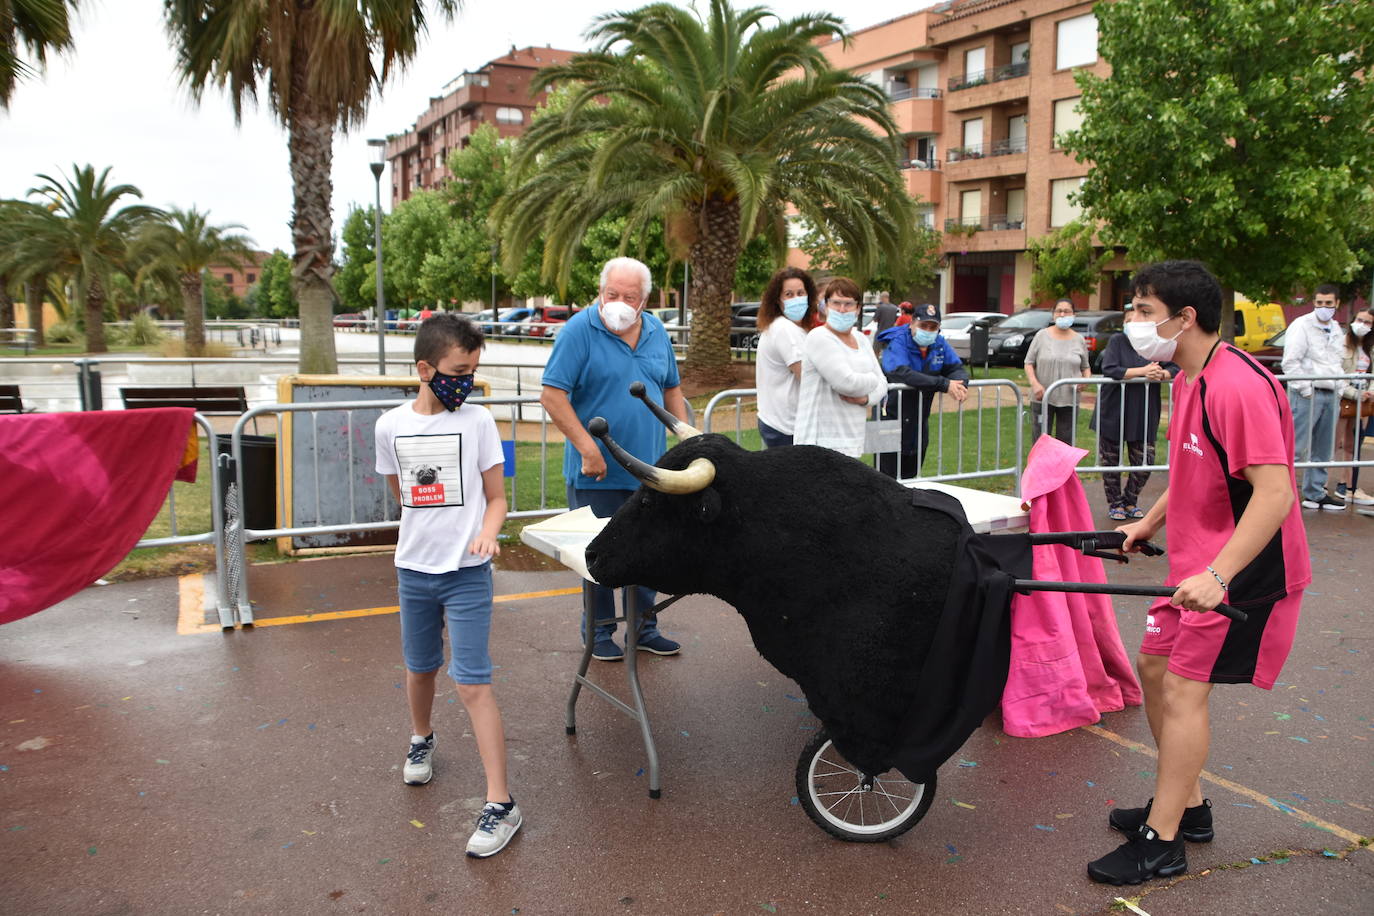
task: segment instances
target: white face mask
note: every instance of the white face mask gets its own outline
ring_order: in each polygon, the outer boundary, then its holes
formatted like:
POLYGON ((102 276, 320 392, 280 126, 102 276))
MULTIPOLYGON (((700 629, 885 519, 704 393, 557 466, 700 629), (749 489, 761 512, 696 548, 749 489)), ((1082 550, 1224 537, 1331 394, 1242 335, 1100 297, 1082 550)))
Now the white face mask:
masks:
POLYGON ((614 333, 622 333, 633 326, 639 315, 636 309, 621 301, 602 302, 600 310, 602 320, 606 327, 614 333))
POLYGON ((1054 319, 1054 323, 1058 328, 1067 330, 1072 327, 1074 320, 1073 316, 1061 316, 1054 319))
POLYGON ((1335 307, 1314 307, 1314 313, 1318 321, 1324 324, 1332 320, 1336 311, 1335 307))
POLYGON ((1125 323, 1124 330, 1132 346, 1141 357, 1152 362, 1167 361, 1171 360, 1177 348, 1177 338, 1183 331, 1171 338, 1162 338, 1158 332, 1158 327, 1178 316, 1172 316, 1157 323, 1142 321, 1130 321, 1125 323))
POLYGON ((1371 325, 1363 322, 1352 322, 1350 326, 1351 332, 1358 338, 1363 338, 1371 329, 1371 325))

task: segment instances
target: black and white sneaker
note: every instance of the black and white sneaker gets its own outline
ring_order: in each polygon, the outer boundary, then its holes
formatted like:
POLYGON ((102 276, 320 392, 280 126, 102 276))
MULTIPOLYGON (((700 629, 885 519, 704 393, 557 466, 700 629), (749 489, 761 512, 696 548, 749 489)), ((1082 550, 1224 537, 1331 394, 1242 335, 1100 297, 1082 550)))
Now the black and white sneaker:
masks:
POLYGON ((488 801, 479 816, 476 829, 469 839, 466 849, 467 857, 482 858, 494 855, 504 849, 523 823, 522 813, 512 797, 509 810, 503 804, 488 801))
POLYGON ((433 773, 432 760, 435 747, 435 736, 432 731, 429 736, 416 740, 417 736, 413 736, 403 769, 403 780, 408 785, 421 785, 426 784, 432 779, 433 773))
POLYGON ((1347 508, 1347 504, 1344 500, 1336 498, 1328 494, 1324 494, 1317 502, 1321 511, 1343 511, 1347 508))
POLYGON ((1146 825, 1128 836, 1127 841, 1111 853, 1088 864, 1087 871, 1092 880, 1113 885, 1134 884, 1157 877, 1171 877, 1185 873, 1187 869, 1185 845, 1181 836, 1171 841, 1162 841, 1153 829, 1146 825))

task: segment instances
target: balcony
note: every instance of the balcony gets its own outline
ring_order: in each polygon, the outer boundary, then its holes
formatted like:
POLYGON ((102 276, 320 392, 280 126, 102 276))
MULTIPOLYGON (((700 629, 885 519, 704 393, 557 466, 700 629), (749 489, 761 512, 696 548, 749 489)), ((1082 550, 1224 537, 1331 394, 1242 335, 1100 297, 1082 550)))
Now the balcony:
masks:
POLYGON ((902 170, 907 192, 911 197, 933 204, 940 203, 942 196, 943 178, 938 160, 932 159, 903 160, 898 164, 902 170))
POLYGON ((1023 61, 986 70, 969 72, 957 77, 951 77, 948 81, 948 90, 951 92, 1025 76, 1029 73, 1029 61, 1023 61))
POLYGON ((1018 216, 1010 217, 1004 214, 985 217, 979 216, 945 220, 946 237, 943 248, 948 253, 965 253, 983 251, 1015 251, 1025 248, 1024 218, 1018 216))
POLYGON ((893 102, 904 101, 910 99, 938 99, 942 97, 942 91, 937 88, 914 88, 898 84, 890 84, 887 91, 888 99, 893 102))
POLYGON ((947 152, 947 162, 952 163, 985 158, 1012 155, 1027 152, 1027 140, 1024 136, 1019 138, 1008 138, 993 142, 953 148, 947 152))
POLYGON ((890 94, 892 101, 889 108, 899 133, 906 134, 937 134, 943 129, 944 111, 944 103, 939 89, 915 89, 903 91, 903 97, 899 98, 890 94))

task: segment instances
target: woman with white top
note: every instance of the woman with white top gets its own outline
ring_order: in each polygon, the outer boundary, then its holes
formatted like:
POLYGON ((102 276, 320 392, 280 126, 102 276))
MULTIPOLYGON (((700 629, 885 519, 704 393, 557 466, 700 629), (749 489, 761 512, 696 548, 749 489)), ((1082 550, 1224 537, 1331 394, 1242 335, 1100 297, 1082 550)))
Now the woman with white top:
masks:
POLYGON ((804 347, 794 440, 796 444, 820 445, 857 458, 863 454, 865 424, 870 408, 880 403, 887 392, 887 381, 868 338, 854 330, 863 293, 852 279, 836 276, 828 281, 820 297, 826 314, 826 323, 808 333, 804 347))
POLYGON ((1047 388, 1056 381, 1077 376, 1090 377, 1090 360, 1084 337, 1072 329, 1075 311, 1072 299, 1062 298, 1055 303, 1052 314, 1055 323, 1034 335, 1025 359, 1024 369, 1032 391, 1032 443, 1043 433, 1051 433, 1065 443, 1073 444, 1075 415, 1079 389, 1060 386, 1051 394, 1046 413, 1045 427, 1042 431, 1042 406, 1047 388))
POLYGON ((757 351, 756 380, 758 411, 757 424, 765 449, 793 444, 804 345, 807 333, 815 324, 817 290, 814 282, 806 271, 788 266, 774 274, 762 296, 756 322, 761 333, 757 351))
MULTIPOLYGON (((1367 423, 1374 408, 1374 389, 1363 379, 1341 381, 1340 409, 1337 419, 1336 448, 1336 461, 1353 461, 1358 428, 1367 423)), ((1354 315, 1346 331, 1344 355, 1342 361, 1342 375, 1368 374, 1374 361, 1374 311, 1366 307, 1354 315)), ((1338 480, 1334 495, 1336 499, 1359 506, 1374 506, 1374 495, 1348 485, 1352 475, 1351 467, 1335 468, 1333 476, 1338 480)))

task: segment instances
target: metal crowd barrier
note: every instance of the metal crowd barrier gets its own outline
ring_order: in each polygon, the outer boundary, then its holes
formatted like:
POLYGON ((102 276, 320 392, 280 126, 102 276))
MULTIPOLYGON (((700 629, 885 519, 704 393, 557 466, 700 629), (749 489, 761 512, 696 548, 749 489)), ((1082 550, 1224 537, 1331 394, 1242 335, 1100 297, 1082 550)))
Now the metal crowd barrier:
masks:
MULTIPOLYGON (((953 481, 1009 476, 1018 492, 1023 460, 1023 392, 1009 379, 979 379, 966 382, 969 394, 963 402, 957 402, 947 394, 920 391, 901 384, 889 384, 889 394, 903 390, 916 390, 915 410, 924 411, 926 397, 935 397, 925 429, 934 430, 930 443, 933 448, 934 472, 901 479, 906 480, 953 481), (953 417, 958 455, 951 468, 947 468, 945 460, 946 430, 948 417, 953 417), (963 446, 966 435, 974 438, 974 467, 966 467, 963 446), (1002 421, 1001 409, 1011 411, 1013 422, 1009 430, 1002 421), (998 463, 1007 445, 1012 446, 1008 463, 998 463), (994 417, 992 429, 987 431, 984 416, 994 417), (1010 393, 1010 403, 1003 402, 1003 389, 1010 393), (990 463, 984 463, 989 455, 989 439, 991 443, 990 463)), ((721 414, 734 407, 734 439, 741 443, 746 401, 757 401, 757 388, 722 390, 710 400, 703 414, 703 431, 719 433, 721 414)), ((877 447, 869 451, 877 467, 879 454, 889 454, 899 450, 899 433, 902 416, 900 409, 891 417, 881 418, 881 409, 875 408, 880 417, 869 420, 872 435, 868 441, 877 447)))

